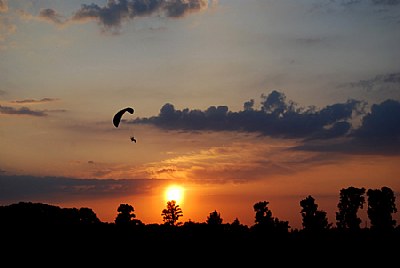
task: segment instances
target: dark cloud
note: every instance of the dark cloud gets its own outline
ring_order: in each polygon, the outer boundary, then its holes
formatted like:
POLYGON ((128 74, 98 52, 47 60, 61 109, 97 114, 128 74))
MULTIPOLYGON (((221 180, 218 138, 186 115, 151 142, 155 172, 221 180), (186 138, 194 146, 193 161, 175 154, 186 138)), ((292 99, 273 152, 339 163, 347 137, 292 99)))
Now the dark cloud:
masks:
POLYGON ((11 202, 25 200, 35 201, 35 200, 58 201, 90 199, 101 197, 118 197, 137 194, 147 193, 153 187, 164 184, 166 180, 146 179, 139 179, 133 180, 123 179, 119 180, 109 179, 82 179, 59 177, 16 176, 0 174, 0 201, 5 202, 11 202), (63 200, 59 200, 62 196, 63 200))
POLYGON ((400 4, 400 0, 371 0, 371 2, 375 5, 398 5, 400 4))
POLYGON ((335 122, 333 125, 321 130, 308 138, 304 139, 306 140, 324 139, 329 139, 346 136, 345 135, 350 131, 352 125, 348 122, 342 121, 338 122, 335 122))
POLYGON ((378 75, 372 78, 344 84, 340 85, 340 87, 355 87, 362 88, 368 91, 370 91, 377 88, 381 88, 387 86, 394 86, 399 87, 400 85, 400 73, 396 72, 398 73, 392 73, 380 75, 378 75))
POLYGON ((48 9, 42 9, 39 14, 39 18, 53 23, 61 25, 62 24, 65 22, 65 18, 61 15, 56 12, 55 10, 47 8, 48 9))
POLYGON ((387 100, 379 104, 372 104, 371 111, 362 118, 362 123, 360 127, 350 132, 346 137, 346 139, 341 139, 329 141, 324 140, 309 142, 305 142, 304 145, 294 148, 298 150, 317 151, 325 151, 358 154, 371 154, 394 155, 400 154, 400 102, 393 100, 387 100))
MULTIPOLYGON (((368 2, 374 5, 396 5, 400 4, 400 0, 369 0, 368 2)), ((363 3, 361 2, 365 2, 361 0, 332 0, 329 2, 337 2, 344 6, 348 6, 363 3)))
POLYGON ((360 3, 362 1, 360 0, 340 0, 340 4, 344 6, 348 6, 360 3))
POLYGON ((337 85, 338 90, 343 90, 342 94, 349 94, 357 96, 362 96, 363 99, 370 101, 375 103, 384 101, 388 99, 393 99, 400 100, 399 88, 400 88, 400 72, 394 72, 392 73, 382 74, 352 82, 344 83, 337 85))
MULTIPOLYGON (((400 101, 389 99, 379 104, 372 105, 370 112, 366 111, 367 103, 351 99, 346 102, 329 105, 318 110, 312 107, 306 108, 298 107, 293 101, 287 100, 285 94, 275 90, 267 95, 261 95, 260 109, 255 108, 253 99, 244 103, 242 111, 237 112, 229 111, 228 106, 211 106, 205 110, 191 110, 187 108, 181 110, 175 109, 174 105, 167 103, 160 110, 159 115, 147 118, 138 118, 128 123, 141 124, 152 124, 160 128, 170 130, 201 131, 230 131, 255 132, 261 135, 280 138, 295 138, 303 141, 303 145, 294 149, 301 150, 353 153, 370 153, 389 154, 400 153, 400 101), (362 117, 361 124, 358 128, 353 125, 355 117, 362 117)), ((387 81, 397 81, 397 76, 386 76, 381 79, 387 81)))
POLYGON ((176 172, 178 170, 171 168, 164 168, 156 171, 157 174, 170 173, 176 172))
POLYGON ((389 142, 394 142, 400 138, 400 102, 393 100, 387 100, 379 104, 374 104, 371 108, 371 112, 364 116, 362 120, 362 125, 352 133, 352 137, 353 136, 359 139, 373 140, 379 140, 386 143, 389 142))
POLYGON ((192 12, 199 11, 208 6, 208 1, 200 0, 186 0, 188 1, 181 0, 178 0, 174 1, 164 1, 165 3, 165 7, 164 7, 168 17, 181 17, 185 15, 190 12, 192 12))
POLYGON ((359 7, 364 6, 370 7, 370 9, 380 12, 384 11, 388 11, 396 6, 400 5, 400 0, 328 0, 324 1, 317 1, 312 4, 311 12, 316 11, 324 11, 330 13, 338 11, 349 10, 353 10, 359 7))
POLYGON ((12 101, 12 103, 24 104, 39 103, 44 103, 56 101, 59 99, 51 98, 43 98, 38 100, 34 99, 30 99, 18 100, 12 101))
POLYGON ((48 114, 44 111, 36 110, 32 110, 26 107, 17 108, 6 106, 1 106, 0 104, 0 114, 19 115, 41 116, 47 116, 48 114))
POLYGON ((335 137, 346 134, 350 128, 351 124, 349 123, 354 113, 361 112, 362 102, 353 100, 328 106, 318 111, 312 108, 298 108, 294 102, 286 100, 286 96, 282 93, 275 90, 269 94, 261 96, 261 109, 254 109, 254 100, 245 102, 243 111, 235 112, 229 111, 228 106, 210 106, 206 111, 185 109, 181 110, 175 109, 174 105, 167 103, 161 108, 158 116, 147 118, 138 118, 132 123, 139 123, 152 124, 164 129, 181 130, 204 130, 223 131, 221 130, 234 131, 257 132, 267 136, 288 138, 335 137))
POLYGON ((184 16, 190 12, 200 11, 208 6, 208 0, 109 0, 105 6, 100 6, 94 3, 82 5, 80 9, 76 11, 71 20, 74 21, 95 20, 106 29, 112 29, 119 28, 123 21, 129 20, 141 16, 149 16, 158 12, 162 12, 168 17, 180 17, 184 16))

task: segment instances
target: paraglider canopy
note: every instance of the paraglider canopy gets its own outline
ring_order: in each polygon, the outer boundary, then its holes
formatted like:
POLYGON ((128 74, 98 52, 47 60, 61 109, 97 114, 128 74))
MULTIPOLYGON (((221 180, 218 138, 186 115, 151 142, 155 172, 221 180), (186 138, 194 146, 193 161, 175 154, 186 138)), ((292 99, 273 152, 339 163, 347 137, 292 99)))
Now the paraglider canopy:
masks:
POLYGON ((134 112, 134 109, 130 107, 128 107, 126 108, 121 110, 116 113, 113 118, 113 123, 115 127, 118 127, 120 123, 122 116, 127 112, 131 114, 135 113, 134 112))

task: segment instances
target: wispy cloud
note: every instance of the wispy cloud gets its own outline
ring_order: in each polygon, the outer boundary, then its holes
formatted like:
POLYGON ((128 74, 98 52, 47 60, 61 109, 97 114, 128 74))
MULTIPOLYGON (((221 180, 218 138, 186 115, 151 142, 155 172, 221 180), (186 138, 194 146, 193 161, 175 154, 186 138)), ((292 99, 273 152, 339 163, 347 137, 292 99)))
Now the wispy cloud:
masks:
POLYGON ((55 98, 43 98, 41 99, 29 99, 17 100, 11 101, 11 103, 24 104, 29 104, 46 103, 55 101, 59 100, 55 98))
POLYGON ((353 82, 342 84, 338 87, 344 87, 361 88, 367 91, 377 90, 381 90, 385 88, 393 86, 397 88, 399 88, 400 84, 400 72, 393 72, 395 73, 384 74, 378 75, 372 78, 360 80, 356 82, 353 82))
POLYGON ((345 161, 343 157, 339 158, 332 154, 328 155, 323 152, 313 152, 298 150, 292 150, 298 143, 294 141, 272 139, 265 137, 254 137, 246 141, 242 141, 243 135, 238 135, 237 139, 241 141, 223 146, 216 146, 209 148, 184 154, 161 161, 148 164, 147 169, 151 177, 159 179, 167 179, 209 184, 233 182, 234 183, 242 183, 250 181, 265 180, 279 176, 291 175, 321 165, 336 164, 341 161, 345 161))
POLYGON ((191 13, 201 11, 207 9, 211 2, 214 6, 217 1, 201 0, 109 0, 106 5, 102 6, 95 3, 88 4, 84 4, 68 18, 64 16, 54 9, 48 8, 42 9, 37 17, 27 14, 22 14, 25 18, 42 20, 60 26, 64 26, 70 23, 80 23, 90 21, 95 21, 102 27, 103 31, 110 31, 117 33, 124 22, 131 20, 137 17, 150 16, 155 14, 162 15, 173 18, 183 17, 191 13))
POLYGON ((47 8, 41 10, 38 17, 46 21, 59 25, 63 24, 66 22, 66 18, 52 9, 47 8))
POLYGON ((337 90, 341 90, 348 93, 357 95, 369 100, 376 102, 381 102, 387 99, 395 99, 400 101, 400 96, 399 92, 400 84, 400 72, 393 72, 391 73, 381 74, 356 81, 341 83, 337 85, 337 90))
POLYGON ((365 11, 369 10, 373 12, 389 12, 400 6, 400 0, 326 0, 324 1, 316 1, 312 5, 311 12, 320 11, 330 13, 334 12, 347 11, 363 10, 365 11))
POLYGON ((24 175, 16 176, 0 174, 0 201, 6 201, 10 202, 24 200, 46 200, 50 201, 55 200, 59 202, 61 197, 64 200, 91 199, 101 197, 119 197, 127 195, 147 193, 153 186, 162 185, 166 181, 158 180, 139 179, 133 180, 123 179, 119 180, 107 179, 81 179, 62 177, 39 177, 24 175))
POLYGON ((44 111, 40 110, 31 110, 30 108, 26 107, 17 108, 6 106, 4 106, 0 105, 0 114, 17 115, 22 115, 37 116, 42 117, 40 116, 45 116, 49 115, 44 111))
POLYGON ((400 4, 400 0, 371 0, 371 2, 375 5, 390 5, 388 6, 398 5, 400 4))

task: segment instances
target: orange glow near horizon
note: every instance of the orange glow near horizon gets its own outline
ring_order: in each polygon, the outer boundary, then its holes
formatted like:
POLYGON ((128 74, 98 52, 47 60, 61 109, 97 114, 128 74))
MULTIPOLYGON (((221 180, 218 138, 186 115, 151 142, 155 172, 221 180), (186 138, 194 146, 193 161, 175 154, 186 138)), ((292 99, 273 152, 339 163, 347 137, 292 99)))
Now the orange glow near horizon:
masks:
POLYGON ((170 185, 172 186, 168 186, 165 191, 165 198, 166 202, 173 200, 175 200, 177 204, 179 204, 183 203, 184 197, 184 189, 182 186, 174 185, 170 185))

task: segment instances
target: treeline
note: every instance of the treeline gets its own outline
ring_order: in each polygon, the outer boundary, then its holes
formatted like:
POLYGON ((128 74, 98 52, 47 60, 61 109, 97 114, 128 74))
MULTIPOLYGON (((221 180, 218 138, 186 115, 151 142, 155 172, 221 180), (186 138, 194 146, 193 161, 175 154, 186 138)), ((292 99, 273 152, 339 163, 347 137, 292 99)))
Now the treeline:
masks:
MULTIPOLYGON (((299 202, 302 219, 302 226, 300 230, 290 228, 289 222, 276 218, 268 207, 269 201, 261 201, 254 204, 254 224, 250 226, 244 225, 236 218, 232 223, 225 223, 217 210, 211 211, 204 222, 179 221, 184 212, 174 200, 168 201, 166 207, 160 213, 164 224, 144 224, 141 220, 136 218, 134 206, 127 204, 119 204, 114 222, 102 222, 91 208, 63 208, 43 203, 21 202, 0 207, 0 222, 1 240, 12 255, 15 248, 19 252, 33 251, 37 254, 60 254, 62 259, 90 258, 84 251, 95 250, 98 257, 112 256, 119 259, 120 255, 142 257, 149 253, 171 255, 183 253, 194 258, 201 256, 212 256, 236 264, 235 259, 254 261, 268 252, 269 260, 283 255, 313 262, 317 258, 329 258, 331 265, 335 259, 340 266, 344 259, 358 265, 364 261, 365 265, 377 260, 381 266, 385 261, 393 261, 400 243, 400 228, 391 215, 397 212, 394 193, 390 188, 372 189, 349 187, 340 190, 335 224, 328 222, 327 213, 319 209, 315 199, 310 195, 299 202), (370 223, 370 227, 361 227, 361 220, 356 213, 366 205, 370 223), (60 252, 60 248, 68 252, 68 257, 60 252)), ((279 262, 289 264, 291 259, 280 258, 279 262)))
MULTIPOLYGON (((228 229, 243 230, 284 234, 294 232, 316 233, 335 229, 336 230, 356 231, 362 229, 369 229, 379 231, 389 231, 399 227, 391 215, 397 212, 394 193, 388 186, 380 189, 369 189, 353 187, 340 189, 339 201, 337 207, 335 226, 328 221, 327 213, 319 209, 315 199, 310 195, 299 202, 302 219, 302 230, 291 229, 288 221, 284 221, 274 217, 272 212, 268 207, 269 201, 259 201, 253 205, 255 216, 254 226, 242 225, 237 217, 232 223, 224 223, 220 214, 217 210, 210 212, 205 222, 194 222, 190 220, 186 222, 182 222, 178 219, 183 216, 183 211, 174 200, 168 201, 165 209, 162 210, 161 215, 165 226, 184 227, 198 225, 205 225, 228 229), (357 215, 359 210, 367 204, 367 214, 370 221, 370 227, 361 228, 362 221, 357 215)), ((25 224, 36 225, 86 225, 103 224, 121 226, 146 226, 141 220, 136 218, 134 206, 127 204, 119 204, 114 222, 110 223, 101 222, 94 211, 90 208, 85 207, 79 208, 63 208, 49 204, 26 202, 21 202, 0 207, 0 223, 4 225, 21 225, 25 224)))

